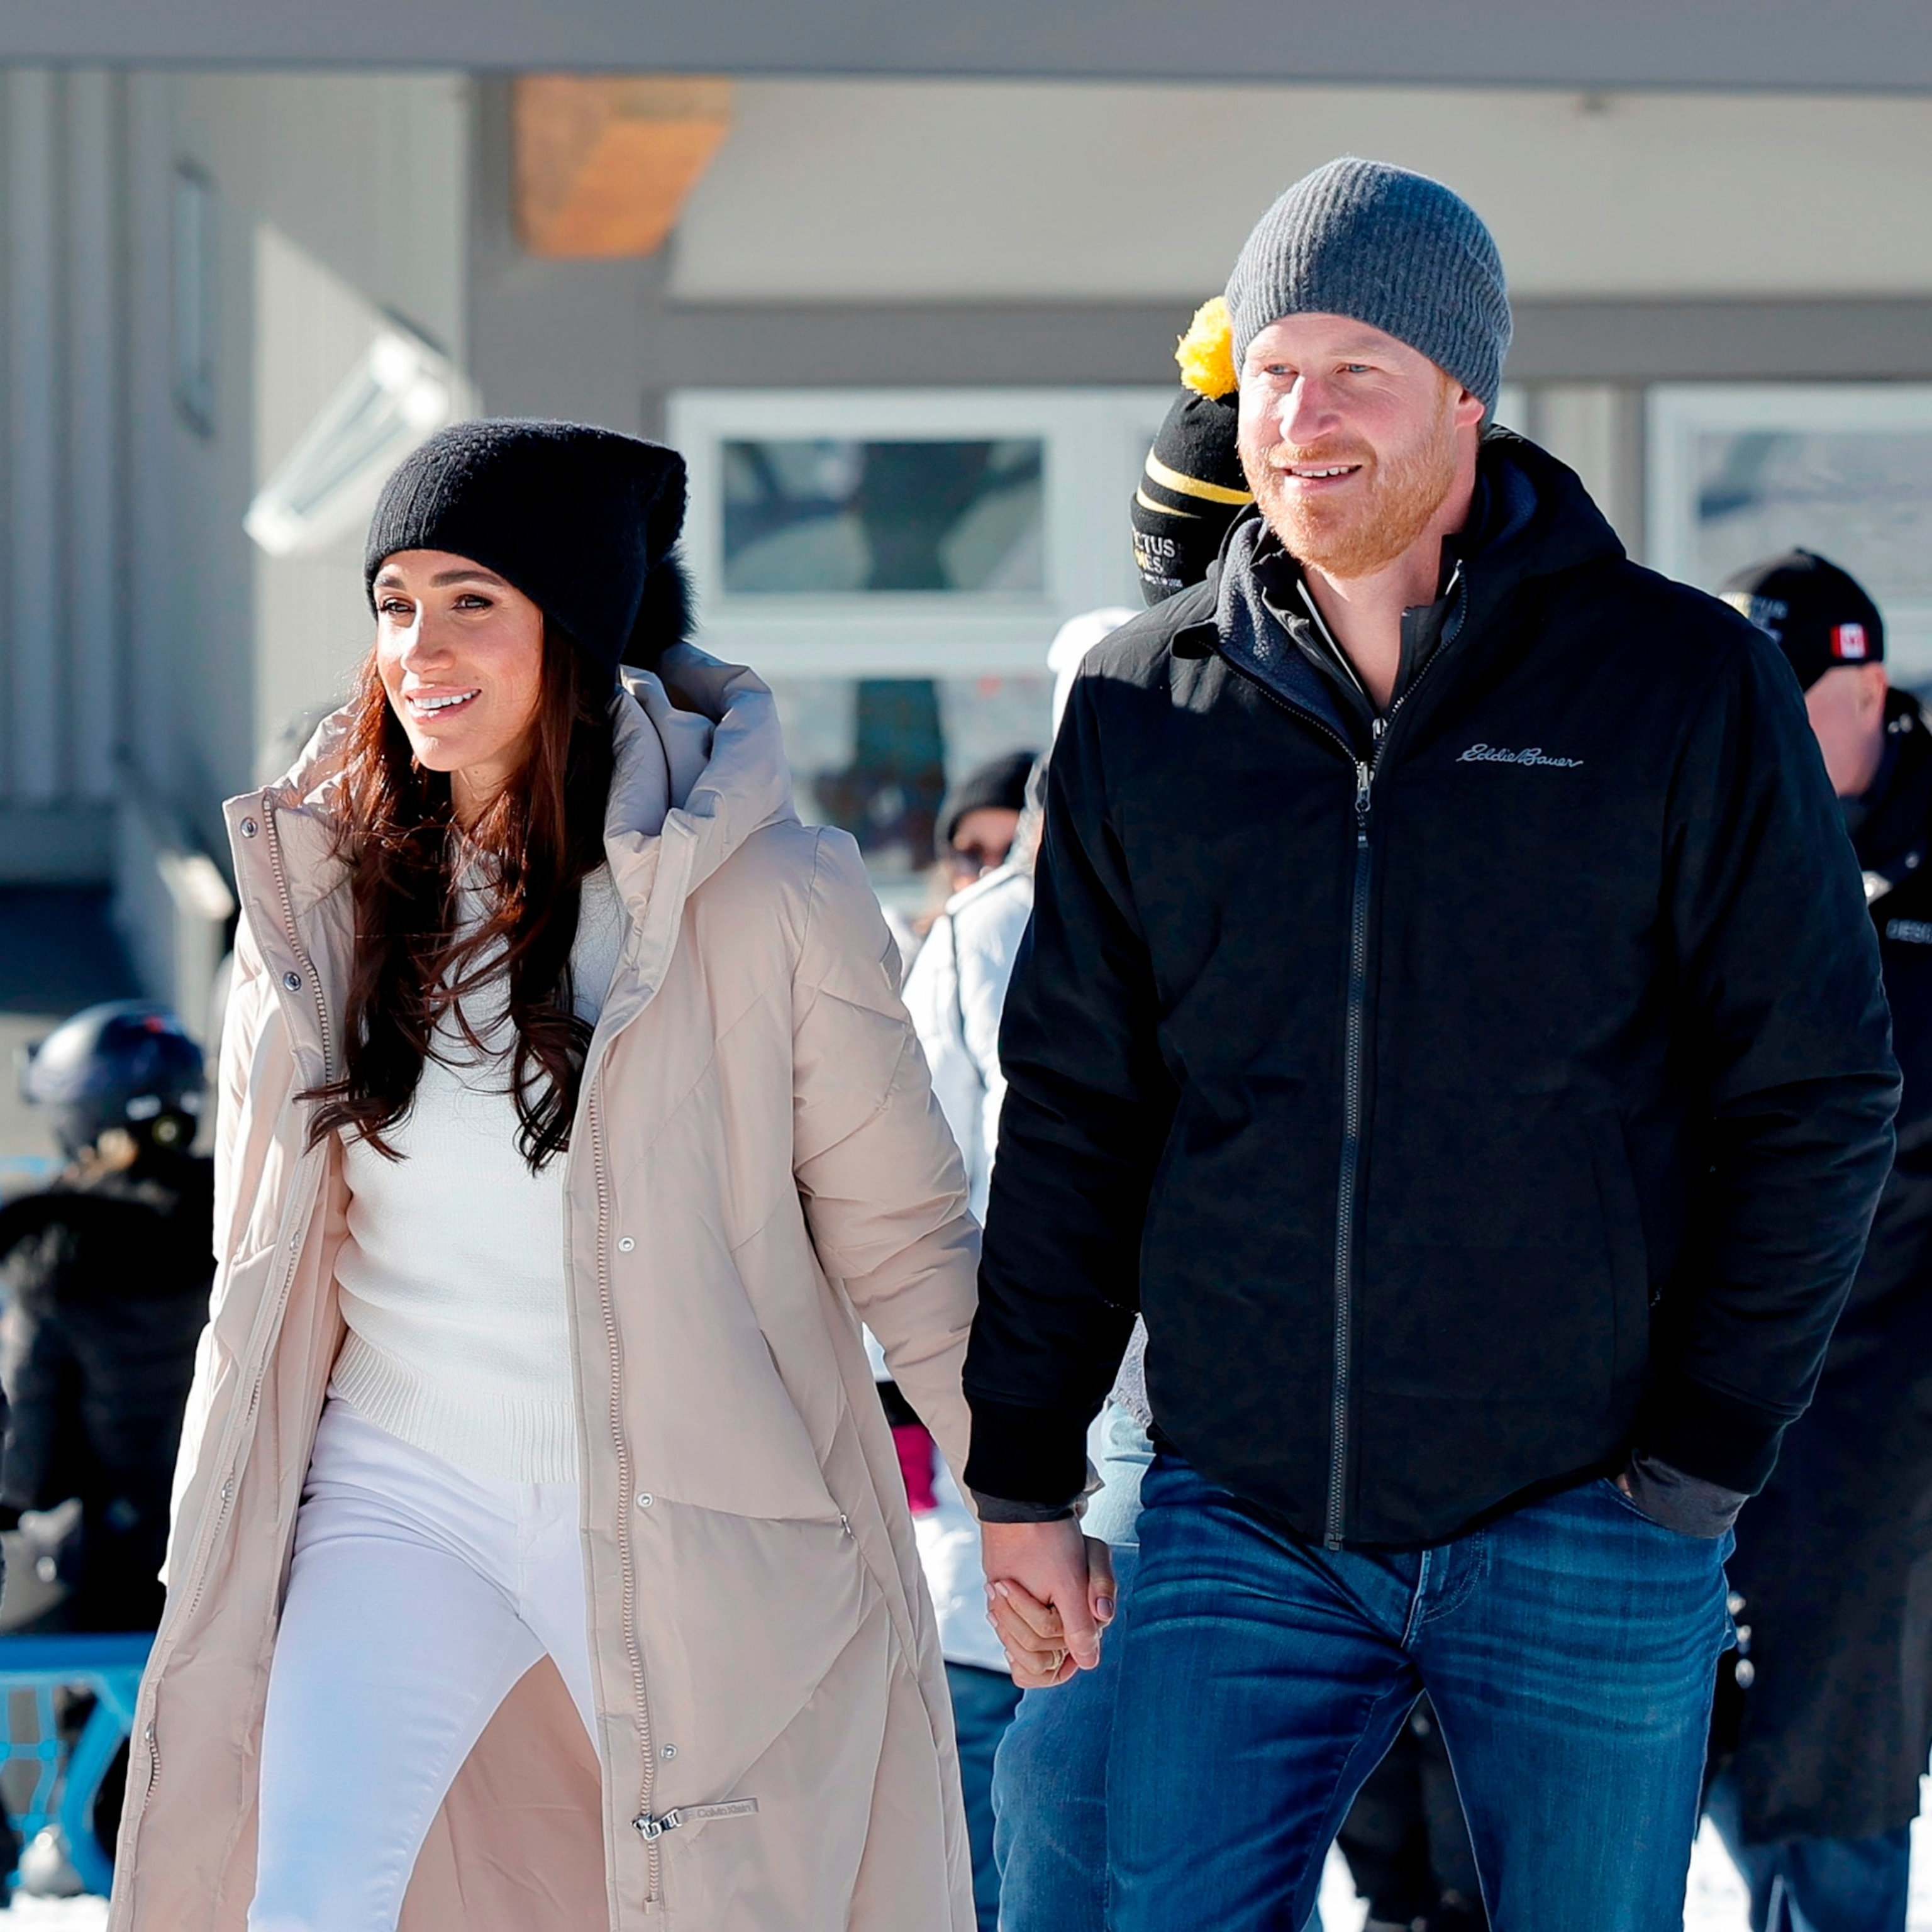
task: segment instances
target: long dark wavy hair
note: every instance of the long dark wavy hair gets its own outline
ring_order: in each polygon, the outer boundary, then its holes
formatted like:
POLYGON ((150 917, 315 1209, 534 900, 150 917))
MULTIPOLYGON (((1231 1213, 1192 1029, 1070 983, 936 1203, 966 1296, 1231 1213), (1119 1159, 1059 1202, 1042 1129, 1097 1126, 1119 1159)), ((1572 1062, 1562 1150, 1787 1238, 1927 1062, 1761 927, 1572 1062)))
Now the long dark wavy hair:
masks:
POLYGON ((320 1102, 311 1126, 311 1144, 338 1130, 357 1135, 388 1159, 401 1157, 386 1136, 409 1112, 439 1022, 448 1017, 471 1052, 492 1051, 465 1015, 464 1004, 504 974, 515 1042, 508 1057, 520 1154, 534 1173, 567 1148, 592 1030, 574 1012, 569 965, 584 878, 603 860, 602 833, 614 764, 611 706, 584 676, 582 654, 558 626, 546 621, 538 705, 523 766, 470 827, 456 823, 448 776, 417 765, 371 655, 362 674, 346 748, 337 852, 348 866, 357 939, 345 1018, 346 1050, 341 1077, 305 1096, 320 1102), (484 883, 484 917, 466 932, 460 928, 460 891, 466 880, 484 883))

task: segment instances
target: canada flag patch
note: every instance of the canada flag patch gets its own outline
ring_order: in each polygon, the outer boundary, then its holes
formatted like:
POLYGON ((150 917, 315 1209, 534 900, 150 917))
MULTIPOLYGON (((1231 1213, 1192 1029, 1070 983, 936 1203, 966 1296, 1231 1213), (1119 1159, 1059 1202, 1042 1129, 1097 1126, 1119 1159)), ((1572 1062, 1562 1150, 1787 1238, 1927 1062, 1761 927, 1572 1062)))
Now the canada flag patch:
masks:
POLYGON ((1833 626, 1831 635, 1832 656, 1843 662, 1864 662, 1869 656, 1866 628, 1860 622, 1846 622, 1833 626))

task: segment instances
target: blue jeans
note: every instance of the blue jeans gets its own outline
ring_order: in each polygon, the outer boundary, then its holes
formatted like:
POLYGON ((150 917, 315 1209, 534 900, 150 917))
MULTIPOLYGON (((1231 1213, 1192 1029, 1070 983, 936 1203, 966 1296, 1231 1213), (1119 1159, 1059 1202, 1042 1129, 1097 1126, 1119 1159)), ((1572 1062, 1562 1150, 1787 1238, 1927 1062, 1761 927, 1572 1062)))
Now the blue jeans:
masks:
POLYGON ((1736 1794, 1727 1774, 1713 1783, 1706 1806, 1750 1892, 1751 1932, 1906 1932, 1910 1892, 1910 1833, 1909 1826, 1856 1840, 1803 1837, 1764 1844, 1748 1844, 1742 1839, 1736 1794))
POLYGON ((973 1867, 974 1896, 979 1932, 997 1932, 1000 1886, 994 1858, 992 1790, 995 1754, 1021 1696, 1018 1689, 1003 1672, 948 1662, 946 1670, 952 1710, 973 1867))
MULTIPOLYGON (((1028 1691, 1000 1747, 993 1779, 994 1846, 1000 1874, 1002 1932, 1105 1932, 1108 1763, 1120 1647, 1109 1636, 1097 1666, 1053 1689, 1028 1691)), ((1103 1414, 1096 1462, 1104 1484, 1087 1516, 1085 1531, 1112 1545, 1118 1601, 1127 1602, 1136 1573, 1139 1487, 1152 1452, 1144 1432, 1123 1412, 1111 1407, 1103 1414)))
POLYGON ((1111 1932, 1173 1932, 1182 1924, 1226 1932, 1297 1932, 1316 1909, 1324 1858, 1354 1798, 1422 1690, 1427 1690, 1456 1772, 1496 1932, 1680 1932, 1716 1660, 1730 1637, 1723 1566, 1731 1540, 1689 1538, 1644 1518, 1609 1481, 1588 1481, 1426 1551, 1329 1552, 1265 1523, 1175 1457, 1161 1456, 1144 1480, 1138 1574, 1111 1641, 1120 1653, 1108 1779, 1111 1932))
MULTIPOLYGON (((1000 1874, 1000 1932, 1106 1932, 1108 1760, 1120 1652, 1111 1636, 1103 1643, 1099 1666, 1051 1690, 1027 1691, 1000 1747, 993 1777, 994 1846, 1000 1874)), ((1138 1556, 1135 1547, 1116 1546, 1112 1552, 1120 1601, 1129 1598, 1138 1556)))

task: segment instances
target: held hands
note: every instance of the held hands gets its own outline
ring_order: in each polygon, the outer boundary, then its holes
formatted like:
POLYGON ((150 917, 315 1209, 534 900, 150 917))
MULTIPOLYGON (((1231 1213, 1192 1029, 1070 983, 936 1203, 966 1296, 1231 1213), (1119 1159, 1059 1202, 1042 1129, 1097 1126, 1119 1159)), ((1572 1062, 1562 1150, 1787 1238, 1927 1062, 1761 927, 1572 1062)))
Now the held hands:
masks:
POLYGON ((1093 1669, 1099 1663, 1101 1635, 1114 1614, 1114 1585, 1108 1546, 1084 1536, 1077 1519, 1042 1523, 982 1525, 982 1552, 988 1586, 988 1617, 1006 1651, 1014 1682, 1023 1688, 1042 1688, 1065 1683, 1079 1670, 1093 1669))

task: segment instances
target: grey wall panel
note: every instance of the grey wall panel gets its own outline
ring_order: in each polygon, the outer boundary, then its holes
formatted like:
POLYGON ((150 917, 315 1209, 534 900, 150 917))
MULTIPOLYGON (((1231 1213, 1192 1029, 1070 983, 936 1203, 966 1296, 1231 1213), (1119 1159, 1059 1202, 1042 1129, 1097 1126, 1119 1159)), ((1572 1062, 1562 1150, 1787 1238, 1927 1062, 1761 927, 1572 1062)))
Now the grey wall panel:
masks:
POLYGON ((1508 374, 1518 380, 1814 380, 1932 377, 1932 301, 1904 299, 1546 302, 1520 304, 1508 374))
POLYGON ((0 73, 0 878, 100 877, 106 862, 101 813, 116 790, 124 710, 120 668, 125 591, 120 427, 123 350, 121 274, 122 80, 107 70, 36 68, 0 73))
POLYGON ((64 790, 62 556, 61 413, 63 385, 58 344, 61 321, 60 122, 64 89, 58 77, 44 69, 23 69, 5 76, 5 200, 8 254, 6 386, 8 469, 6 502, 8 789, 12 802, 33 806, 52 803, 64 790))
MULTIPOLYGON (((1172 345, 1188 320, 1185 304, 730 307, 653 302, 641 309, 643 374, 652 387, 1128 383, 1176 380, 1172 345)), ((1804 380, 1932 377, 1932 300, 1519 302, 1508 378, 1523 382, 1640 382, 1672 380, 1804 380)), ((571 265, 548 265, 562 306, 571 265)))
POLYGON ((176 560, 183 551, 174 527, 176 453, 181 432, 171 395, 170 199, 174 150, 171 122, 171 82, 160 76, 140 75, 128 78, 123 160, 128 237, 124 472, 127 520, 124 538, 129 583, 140 586, 128 606, 126 647, 126 716, 140 722, 128 730, 125 755, 146 785, 164 796, 171 795, 178 772, 174 709, 184 678, 176 640, 192 620, 177 586, 176 560))
POLYGON ((64 147, 68 211, 68 296, 64 350, 67 445, 65 592, 68 632, 68 782, 76 799, 104 802, 114 796, 122 710, 121 645, 124 591, 121 433, 122 352, 120 307, 122 79, 97 69, 68 76, 64 147))
POLYGON ((1142 304, 877 304, 775 308, 664 305, 652 315, 644 349, 650 380, 664 388, 694 386, 906 386, 1120 384, 1178 381, 1173 347, 1190 317, 1189 304, 1180 302, 1142 304))
POLYGON ((1932 86, 1932 14, 1891 0, 1625 0, 1620 6, 1550 5, 1547 0, 1360 0, 1346 8, 1309 0, 182 0, 131 8, 124 0, 0 0, 0 57, 15 59, 209 64, 460 64, 477 68, 609 68, 706 72, 1548 83, 1592 88, 1726 86, 1894 90, 1932 86))

